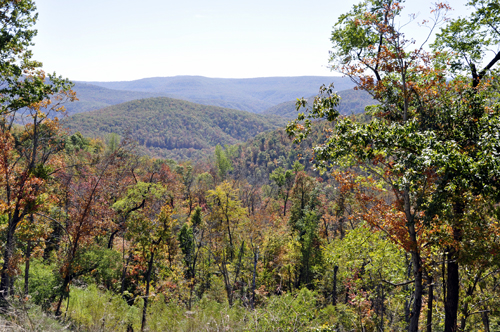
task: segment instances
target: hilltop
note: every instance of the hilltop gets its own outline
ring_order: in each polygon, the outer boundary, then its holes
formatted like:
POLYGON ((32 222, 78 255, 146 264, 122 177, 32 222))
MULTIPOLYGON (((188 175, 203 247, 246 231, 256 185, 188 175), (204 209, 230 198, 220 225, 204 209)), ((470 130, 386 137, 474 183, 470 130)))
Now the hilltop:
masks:
POLYGON ((78 101, 64 104, 68 115, 91 111, 122 103, 138 99, 142 99, 154 97, 163 96, 162 94, 136 91, 131 91, 115 90, 95 85, 83 83, 75 83, 75 86, 72 88, 77 94, 78 101))
POLYGON ((150 155, 163 158, 184 159, 190 158, 195 159, 205 156, 210 153, 217 144, 236 144, 247 140, 262 132, 283 127, 287 121, 282 118, 274 116, 263 116, 242 111, 212 106, 202 105, 181 100, 163 97, 156 97, 131 101, 108 107, 95 111, 76 114, 64 120, 64 125, 72 132, 78 131, 88 137, 105 137, 111 133, 116 133, 122 136, 127 135, 138 142, 141 150, 150 155))

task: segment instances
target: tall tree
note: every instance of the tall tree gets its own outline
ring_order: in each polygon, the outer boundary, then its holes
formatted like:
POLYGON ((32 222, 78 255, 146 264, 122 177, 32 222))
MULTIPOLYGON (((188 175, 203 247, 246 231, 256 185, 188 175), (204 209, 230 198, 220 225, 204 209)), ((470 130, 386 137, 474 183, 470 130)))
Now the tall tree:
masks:
MULTIPOLYGON (((465 212, 470 206, 472 197, 485 186, 496 188, 495 177, 498 167, 492 160, 499 150, 498 141, 493 138, 499 127, 498 109, 488 104, 489 87, 487 83, 470 87, 459 79, 446 80, 449 68, 443 65, 443 54, 426 52, 422 46, 412 49, 413 44, 399 29, 398 17, 402 10, 401 4, 391 0, 371 0, 355 6, 351 12, 341 15, 332 33, 334 48, 332 55, 333 68, 350 77, 360 88, 369 92, 381 104, 371 107, 373 117, 369 123, 359 123, 338 113, 339 98, 331 88, 322 88, 308 115, 301 114, 286 129, 299 140, 307 136, 312 125, 311 119, 325 119, 333 123, 333 128, 325 143, 315 148, 318 166, 324 168, 332 163, 362 165, 365 170, 382 179, 392 188, 396 198, 394 209, 403 213, 405 234, 401 233, 405 249, 411 254, 414 284, 413 306, 408 330, 417 332, 422 303, 423 283, 420 231, 439 220, 451 226, 453 244, 446 246, 448 257, 446 320, 445 331, 455 331, 459 296, 458 270, 459 244, 463 238, 462 225, 466 221, 465 212)), ((438 3, 434 11, 434 29, 449 6, 438 3)), ((297 106, 305 105, 304 99, 297 106)))
MULTIPOLYGON (((0 11, 0 99, 0 129, 1 159, 0 165, 2 193, 2 213, 8 214, 8 225, 3 255, 3 264, 1 272, 0 291, 3 300, 8 295, 9 286, 12 282, 12 265, 11 259, 15 249, 15 236, 18 225, 26 217, 34 212, 40 205, 39 196, 45 189, 47 177, 50 173, 49 166, 55 154, 61 147, 61 137, 57 129, 57 122, 50 121, 43 109, 60 110, 59 102, 66 97, 73 100, 75 95, 69 92, 70 86, 69 82, 53 75, 46 76, 40 68, 41 64, 31 59, 32 55, 28 48, 33 45, 32 40, 36 33, 33 27, 37 19, 36 8, 32 0, 7 0, 1 2, 0 11), (13 130, 14 120, 24 118, 26 124, 21 133, 13 130), (60 92, 61 96, 50 100, 50 96, 60 92)), ((3 306, 7 301, 2 301, 3 306)))

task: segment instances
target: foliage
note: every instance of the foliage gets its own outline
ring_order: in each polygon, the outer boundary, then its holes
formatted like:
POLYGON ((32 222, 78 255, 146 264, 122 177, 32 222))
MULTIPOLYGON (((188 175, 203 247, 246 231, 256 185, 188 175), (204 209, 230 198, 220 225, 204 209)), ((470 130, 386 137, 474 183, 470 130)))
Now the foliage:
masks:
POLYGON ((182 159, 195 159, 210 154, 216 145, 234 144, 245 141, 259 133, 277 128, 285 123, 282 119, 265 117, 245 112, 212 106, 206 106, 169 98, 151 98, 132 101, 93 112, 75 115, 65 120, 64 124, 73 132, 78 131, 87 136, 96 137, 102 137, 111 133, 116 133, 124 137, 128 135, 138 142, 143 151, 156 157, 182 159))
MULTIPOLYGON (((389 1, 368 1, 354 6, 349 13, 341 15, 332 33, 333 50, 331 60, 335 69, 350 77, 362 89, 370 93, 380 103, 369 110, 374 117, 366 124, 341 116, 338 110, 339 96, 333 92, 333 87, 322 87, 308 114, 301 113, 286 129, 299 142, 310 133, 313 119, 326 119, 334 125, 324 143, 314 148, 318 167, 337 165, 359 165, 387 183, 395 194, 395 202, 392 207, 380 202, 386 211, 375 224, 380 228, 393 235, 411 257, 414 281, 414 298, 409 331, 418 331, 423 291, 422 254, 425 250, 422 239, 427 231, 436 234, 435 229, 448 225, 448 236, 436 237, 430 245, 447 253, 445 316, 445 331, 455 331, 457 327, 457 314, 459 298, 459 266, 462 255, 461 248, 467 241, 464 235, 471 201, 489 193, 491 188, 496 188, 495 173, 499 171, 497 163, 492 161, 498 153, 498 141, 493 134, 499 131, 498 105, 491 104, 492 85, 485 77, 489 70, 500 58, 495 57, 478 75, 474 64, 481 56, 476 47, 486 47, 495 37, 481 36, 473 41, 454 38, 437 45, 451 48, 455 55, 424 51, 423 45, 411 50, 413 41, 406 38, 396 22, 402 11, 401 3, 389 1), (458 68, 453 61, 456 54, 463 55, 471 68, 472 84, 466 84, 461 76, 447 81, 447 76, 458 68)), ((440 24, 443 16, 450 8, 447 4, 436 3, 432 28, 440 24)), ((456 20, 443 30, 443 36, 449 36, 450 31, 460 27, 474 39, 471 29, 456 20)), ((470 21, 479 29, 495 29, 486 18, 485 27, 480 27, 475 19, 476 12, 470 21)), ((298 100, 297 107, 306 106, 306 100, 298 100)), ((475 3, 483 9, 486 2, 475 3)), ((496 15, 494 10, 487 15, 496 15)), ((489 198, 496 199, 495 193, 489 198)))

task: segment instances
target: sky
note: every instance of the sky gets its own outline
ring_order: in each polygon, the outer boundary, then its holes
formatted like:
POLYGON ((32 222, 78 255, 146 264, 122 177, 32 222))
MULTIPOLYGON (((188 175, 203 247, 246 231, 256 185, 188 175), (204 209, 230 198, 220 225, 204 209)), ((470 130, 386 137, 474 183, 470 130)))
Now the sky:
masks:
MULTIPOLYGON (((328 66, 328 53, 331 47, 330 35, 339 15, 350 10, 357 1, 349 0, 209 0, 141 0, 37 0, 36 4, 38 8, 39 18, 35 27, 38 31, 33 49, 34 59, 41 61, 46 72, 54 72, 75 81, 125 81, 151 77, 162 77, 182 75, 195 75, 224 78, 242 78, 284 76, 334 76, 328 66)), ((406 11, 419 14, 418 21, 428 17, 432 1, 422 0, 407 0, 406 11)), ((466 0, 451 0, 450 4, 455 9, 451 16, 466 15, 468 10, 463 5, 466 0)), ((414 38, 421 38, 428 33, 414 22, 405 27, 408 34, 420 31, 414 38)))

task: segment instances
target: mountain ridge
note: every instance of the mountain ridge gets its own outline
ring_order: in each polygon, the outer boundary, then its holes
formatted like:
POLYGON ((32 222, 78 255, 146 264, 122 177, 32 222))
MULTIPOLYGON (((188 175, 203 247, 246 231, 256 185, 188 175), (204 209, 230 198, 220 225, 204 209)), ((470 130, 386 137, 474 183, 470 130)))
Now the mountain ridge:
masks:
POLYGON ((155 97, 144 99, 134 100, 90 112, 76 114, 63 120, 63 125, 72 133, 79 131, 85 136, 92 137, 104 137, 112 133, 116 133, 123 136, 127 134, 133 139, 137 141, 142 152, 159 158, 185 159, 189 158, 196 159, 210 154, 216 145, 234 144, 243 142, 262 132, 283 127, 287 120, 277 116, 264 116, 244 111, 198 104, 182 100, 164 97, 155 97))
POLYGON ((104 82, 94 81, 85 81, 77 82, 101 87, 113 90, 118 90, 134 92, 151 93, 161 96, 172 97, 197 103, 225 107, 230 107, 255 113, 260 113, 271 107, 283 102, 298 98, 317 94, 320 85, 334 83, 337 89, 342 90, 351 88, 355 85, 347 78, 334 76, 302 76, 280 77, 243 78, 210 78, 202 76, 174 76, 172 77, 156 77, 127 81, 104 82))

